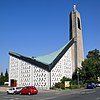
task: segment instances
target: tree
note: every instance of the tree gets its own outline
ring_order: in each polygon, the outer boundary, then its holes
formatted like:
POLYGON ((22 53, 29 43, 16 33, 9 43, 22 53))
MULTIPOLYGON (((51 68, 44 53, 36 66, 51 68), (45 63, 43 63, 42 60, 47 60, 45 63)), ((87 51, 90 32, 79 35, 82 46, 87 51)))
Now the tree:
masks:
POLYGON ((83 82, 83 83, 91 81, 92 82, 98 81, 97 80, 97 78, 100 77, 100 54, 99 50, 95 49, 96 50, 89 51, 87 57, 82 63, 82 67, 80 69, 80 76, 83 82))
POLYGON ((81 73, 81 68, 76 68, 75 71, 73 72, 73 75, 72 75, 72 81, 71 81, 71 84, 77 84, 78 85, 80 83, 81 85, 82 77, 81 77, 82 76, 82 73, 81 73), (80 82, 78 83, 78 82, 80 82))
POLYGON ((5 84, 3 83, 8 81, 8 75, 7 68, 4 76, 2 71, 0 77, 0 85, 4 85, 5 84))
POLYGON ((5 74, 6 81, 8 81, 8 73, 7 68, 5 74))
POLYGON ((1 72, 0 79, 0 85, 4 85, 4 77, 3 72, 1 72))
POLYGON ((1 72, 1 78, 3 76, 3 72, 1 72))
POLYGON ((72 78, 72 80, 77 80, 77 67, 73 73, 72 78))

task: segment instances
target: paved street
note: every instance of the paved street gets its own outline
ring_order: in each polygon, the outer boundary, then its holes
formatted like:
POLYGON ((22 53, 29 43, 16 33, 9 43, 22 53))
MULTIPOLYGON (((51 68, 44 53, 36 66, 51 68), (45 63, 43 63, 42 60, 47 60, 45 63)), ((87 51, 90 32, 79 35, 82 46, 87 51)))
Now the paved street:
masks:
POLYGON ((97 89, 89 89, 91 90, 86 89, 82 89, 78 90, 79 89, 73 90, 65 90, 61 91, 63 90, 60 91, 56 90, 58 91, 53 91, 49 90, 51 91, 47 91, 45 90, 46 91, 41 91, 36 95, 29 95, 31 96, 27 95, 18 95, 20 94, 16 95, 9 95, 4 92, 0 92, 0 100, 90 100, 88 99, 93 100, 100 100, 100 88, 95 88, 97 89))
POLYGON ((92 89, 94 90, 80 92, 79 94, 75 94, 67 96, 66 95, 58 97, 55 99, 49 99, 52 100, 100 100, 100 89, 92 89))

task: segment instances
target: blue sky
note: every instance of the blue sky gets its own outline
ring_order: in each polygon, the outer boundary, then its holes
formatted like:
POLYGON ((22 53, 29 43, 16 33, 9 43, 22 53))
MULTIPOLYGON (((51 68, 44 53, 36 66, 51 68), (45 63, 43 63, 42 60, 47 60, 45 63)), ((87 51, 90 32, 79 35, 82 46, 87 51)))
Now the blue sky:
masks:
POLYGON ((9 68, 9 51, 14 51, 14 52, 22 54, 26 56, 38 56, 48 54, 60 48, 64 45, 69 41, 69 17, 70 11, 74 10, 73 9, 73 5, 75 4, 77 5, 77 9, 81 14, 82 25, 83 37, 85 57, 90 50, 96 49, 100 50, 100 30, 99 32, 100 26, 100 0, 0 0, 0 73, 1 71, 5 72, 6 68, 9 68))

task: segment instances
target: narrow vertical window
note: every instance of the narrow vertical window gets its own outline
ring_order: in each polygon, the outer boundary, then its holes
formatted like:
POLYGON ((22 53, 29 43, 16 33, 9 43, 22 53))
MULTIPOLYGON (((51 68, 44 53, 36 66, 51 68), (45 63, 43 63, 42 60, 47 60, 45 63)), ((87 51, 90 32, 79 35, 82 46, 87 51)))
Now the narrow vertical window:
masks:
POLYGON ((70 12, 70 34, 69 39, 72 39, 72 17, 70 12))
POLYGON ((78 19, 77 17, 78 23, 78 27, 81 31, 80 21, 79 17, 78 19))

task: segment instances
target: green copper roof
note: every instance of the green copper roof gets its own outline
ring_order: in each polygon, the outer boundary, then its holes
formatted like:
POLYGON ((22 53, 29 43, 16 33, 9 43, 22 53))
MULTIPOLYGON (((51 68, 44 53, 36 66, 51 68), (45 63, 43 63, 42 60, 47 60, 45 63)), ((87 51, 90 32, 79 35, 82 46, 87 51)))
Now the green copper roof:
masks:
POLYGON ((67 44, 58 50, 48 55, 35 57, 27 57, 14 52, 9 52, 9 56, 10 55, 22 60, 32 64, 44 69, 45 69, 45 70, 50 72, 52 69, 61 58, 72 45, 74 42, 74 38, 72 39, 67 43, 69 44, 67 44))
POLYGON ((51 64, 54 60, 59 54, 66 46, 67 44, 58 50, 54 52, 47 55, 34 57, 32 58, 34 59, 45 64, 51 64))

